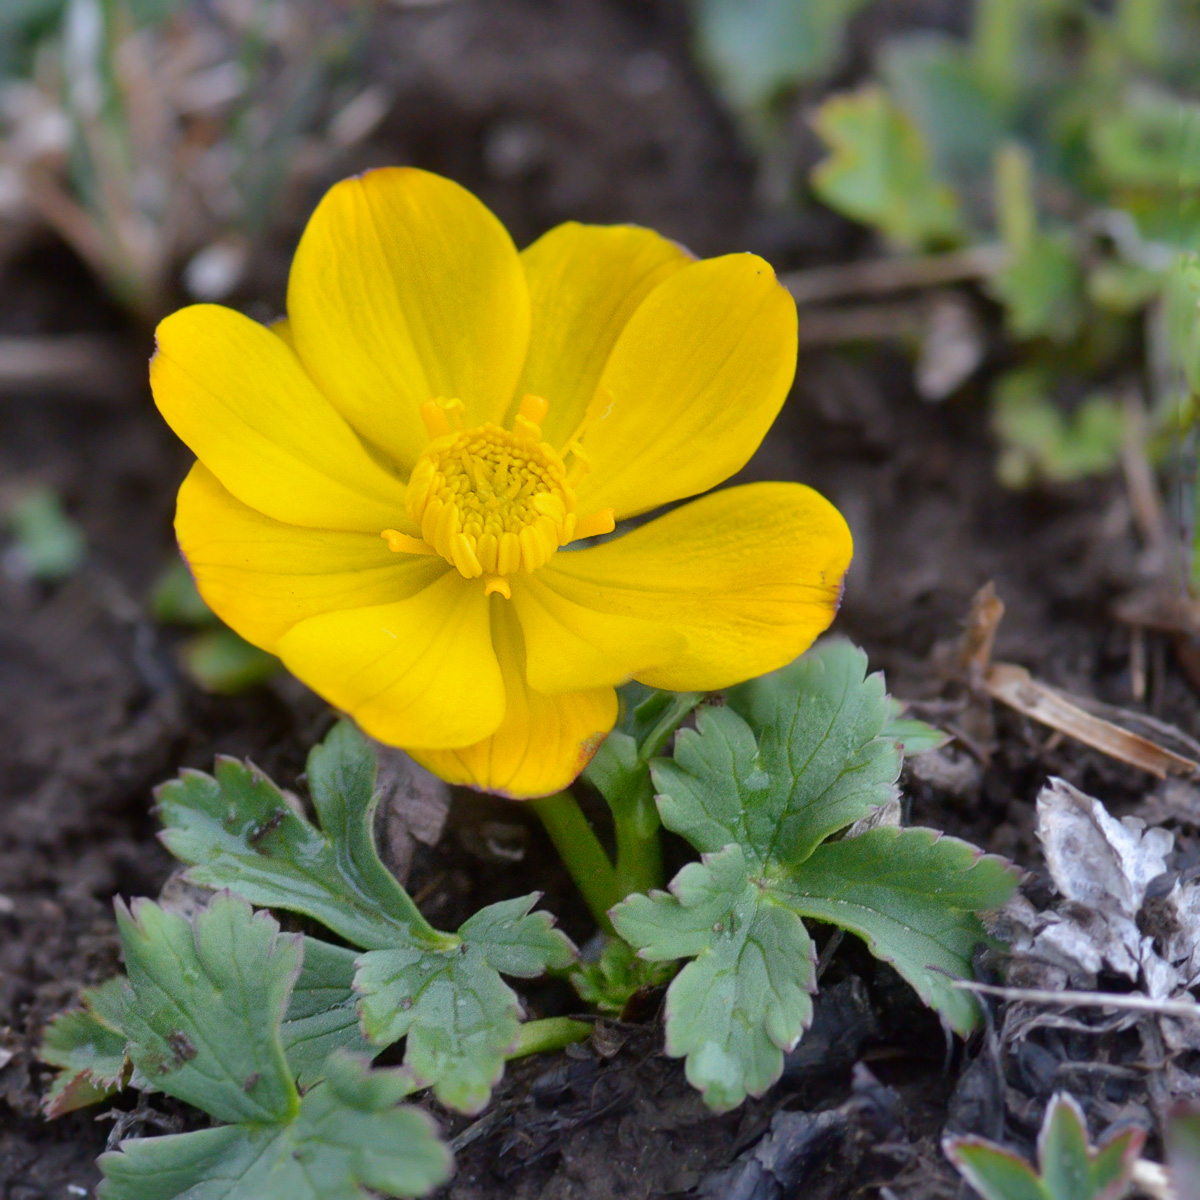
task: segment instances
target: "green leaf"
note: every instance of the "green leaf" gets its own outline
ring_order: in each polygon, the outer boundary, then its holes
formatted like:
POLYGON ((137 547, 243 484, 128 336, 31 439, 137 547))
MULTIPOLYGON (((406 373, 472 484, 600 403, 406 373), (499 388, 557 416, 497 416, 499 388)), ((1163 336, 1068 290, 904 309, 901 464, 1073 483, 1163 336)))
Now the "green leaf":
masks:
MULTIPOLYGON (((795 1044, 811 1017, 810 993, 815 987, 812 944, 802 917, 831 923, 862 936, 874 954, 890 962, 957 1030, 970 1030, 978 1020, 978 1004, 952 981, 971 975, 973 951, 986 936, 977 912, 1002 905, 1015 887, 1015 876, 1002 861, 931 830, 878 827, 856 836, 826 841, 894 799, 901 754, 896 738, 906 732, 878 674, 867 677, 866 655, 843 640, 827 641, 781 671, 729 690, 726 707, 704 706, 697 713, 697 728, 678 734, 672 761, 659 760, 653 769, 663 824, 687 838, 705 857, 679 871, 667 893, 633 894, 610 911, 615 929, 649 961, 691 959, 670 985, 667 996, 667 1052, 686 1057, 688 1076, 714 1108, 725 1109, 762 1092, 780 1075, 785 1050, 795 1044)), ((938 732, 916 722, 915 736, 939 745, 938 732)))
POLYGON ((730 690, 726 708, 706 706, 698 711, 696 731, 684 730, 677 737, 673 761, 658 761, 653 772, 663 824, 688 839, 700 852, 713 852, 735 841, 762 868, 781 861, 797 865, 825 838, 894 799, 901 758, 895 742, 882 734, 891 712, 881 675, 866 676, 866 655, 842 639, 829 640, 785 668, 730 690))
POLYGON ((632 998, 641 990, 666 985, 676 972, 671 964, 652 963, 636 955, 631 945, 621 937, 611 937, 606 940, 596 961, 581 962, 571 972, 570 981, 581 999, 589 1005, 608 1015, 621 1016, 632 998))
POLYGON ((968 843, 921 828, 878 827, 855 837, 823 844, 786 879, 773 880, 781 900, 802 915, 835 924, 864 938, 874 955, 892 964, 925 1002, 940 1011, 955 1030, 966 1034, 978 1024, 978 1006, 971 994, 953 986, 953 980, 971 977, 973 950, 987 938, 976 913, 1000 907, 1016 888, 1015 872, 998 857, 984 855, 968 843))
POLYGON ((1115 186, 1157 188, 1173 194, 1200 188, 1200 163, 1194 152, 1200 142, 1200 104, 1166 92, 1150 88, 1132 88, 1117 107, 1096 114, 1089 129, 1090 145, 1097 167, 1107 182, 1115 186))
POLYGON ((454 941, 435 947, 414 940, 385 950, 375 950, 361 956, 354 986, 361 995, 362 1024, 374 1044, 387 1046, 405 1036, 405 1065, 423 1084, 430 1085, 442 1103, 466 1113, 483 1109, 502 1074, 506 1055, 516 1046, 521 1016, 519 997, 500 979, 500 973, 532 978, 548 969, 565 969, 574 961, 574 948, 564 935, 553 929, 549 913, 530 912, 540 893, 483 908, 462 925, 454 941))
POLYGON ((59 1069, 52 1085, 43 1102, 43 1110, 49 1119, 105 1099, 119 1089, 127 1079, 131 1065, 126 1052, 127 1039, 120 1023, 126 986, 124 979, 116 978, 80 992, 81 1008, 55 1016, 47 1025, 39 1054, 41 1060, 59 1069))
POLYGON ((1053 1097, 1047 1109, 1038 1144, 1038 1155, 1044 1188, 1054 1200, 1094 1200, 1098 1190, 1093 1184, 1087 1129, 1083 1114, 1074 1100, 1063 1093, 1053 1097))
POLYGON ((158 790, 159 811, 165 827, 161 838, 175 856, 192 865, 186 876, 195 883, 233 890, 256 904, 298 911, 322 923, 352 943, 370 949, 410 944, 414 937, 424 937, 436 946, 442 937, 428 925, 374 851, 372 828, 377 799, 374 792, 375 758, 366 742, 352 724, 344 720, 309 754, 308 778, 320 829, 298 813, 276 785, 252 765, 219 757, 213 776, 190 770, 158 790))
POLYGON ((983 1200, 1053 1200, 1029 1165, 1017 1155, 982 1138, 970 1136, 945 1139, 945 1154, 983 1200))
POLYGON ((57 582, 70 577, 81 567, 86 553, 86 545, 82 531, 66 514, 59 495, 50 487, 37 487, 31 489, 14 502, 3 516, 16 542, 11 552, 13 565, 23 576, 45 582, 57 582))
POLYGON ((880 736, 895 739, 904 758, 910 758, 942 747, 952 741, 952 736, 944 731, 917 719, 903 717, 905 705, 889 697, 889 717, 880 736))
POLYGON ((541 897, 541 892, 496 903, 479 910, 460 927, 458 934, 464 944, 480 949, 491 967, 503 974, 523 978, 534 978, 549 970, 567 969, 575 960, 575 948, 565 934, 555 928, 553 915, 543 910, 530 911, 541 897))
POLYGON ((427 1115, 399 1102, 412 1090, 411 1080, 400 1070, 371 1071, 354 1057, 338 1052, 325 1065, 326 1080, 305 1093, 294 1120, 281 1124, 228 1126, 159 1138, 125 1140, 119 1151, 103 1155, 99 1162, 105 1178, 98 1193, 102 1200, 282 1200, 369 1200, 370 1196, 411 1197, 426 1195, 449 1178, 452 1161, 427 1115))
POLYGON ((358 998, 352 987, 358 952, 305 936, 303 961, 280 1032, 283 1046, 289 1065, 301 1088, 306 1089, 319 1079, 329 1054, 336 1049, 358 1054, 371 1054, 371 1047, 361 1031, 357 1006, 358 998))
POLYGON ((816 988, 815 952, 800 919, 762 889, 761 881, 752 879, 741 847, 734 845, 683 868, 671 884, 671 894, 632 895, 613 910, 615 928, 648 959, 694 958, 675 978, 668 992, 666 1021, 667 1053, 686 1058, 687 1077, 717 1112, 735 1107, 749 1095, 760 1096, 782 1072, 783 1053, 794 1046, 812 1018, 811 994, 816 988))
POLYGON ((885 43, 882 53, 882 67, 890 95, 913 120, 928 141, 939 174, 948 179, 972 185, 989 171, 995 149, 1009 133, 1009 118, 1006 105, 984 83, 960 40, 926 30, 885 43))
POLYGON ((223 893, 190 921, 149 901, 135 902, 132 912, 118 901, 117 918, 130 983, 120 1020, 130 1042, 129 1053, 134 1065, 156 1088, 201 1108, 221 1121, 269 1123, 290 1120, 299 1100, 279 1038, 279 1029, 301 961, 300 935, 283 935, 269 913, 254 914, 245 900, 223 893))
POLYGON ((1038 1158, 1043 1186, 1051 1200, 1118 1200, 1128 1192, 1133 1165, 1145 1140, 1145 1130, 1129 1129, 1104 1140, 1096 1150, 1089 1145, 1086 1121, 1082 1109, 1069 1093, 1056 1093, 1048 1105, 1038 1140, 1038 1158))
POLYGON ((696 0, 695 23, 699 58, 708 66, 725 98, 737 111, 762 108, 785 88, 829 74, 835 67, 840 54, 845 23, 867 0, 696 0))
POLYGON ((849 217, 872 226, 899 244, 918 248, 956 240, 962 231, 956 195, 936 176, 929 147, 918 128, 878 85, 869 85, 856 92, 835 95, 821 105, 814 120, 815 129, 832 153, 813 172, 811 182, 816 195, 831 207, 849 217))

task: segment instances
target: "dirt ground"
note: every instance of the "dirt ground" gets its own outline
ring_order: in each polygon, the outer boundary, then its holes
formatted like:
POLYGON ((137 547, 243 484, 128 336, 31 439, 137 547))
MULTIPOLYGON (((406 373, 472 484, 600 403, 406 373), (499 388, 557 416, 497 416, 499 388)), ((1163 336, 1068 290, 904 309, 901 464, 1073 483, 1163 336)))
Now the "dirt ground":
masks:
MULTIPOLYGON (((32 1055, 45 1019, 119 966, 110 897, 157 894, 172 867, 150 816, 150 787, 186 765, 208 767, 215 752, 248 757, 289 785, 328 719, 320 702, 288 680, 231 700, 201 695, 176 668, 176 636, 146 615, 146 592, 172 554, 171 505, 188 460, 138 384, 119 400, 35 387, 0 392, 0 490, 38 480, 59 489, 90 547, 85 569, 63 585, 35 585, 0 573, 0 1199, 25 1200, 91 1194, 110 1123, 88 1111, 45 1124, 36 1109, 48 1077, 32 1055)), ((595 1046, 515 1065, 487 1114, 475 1122, 438 1114, 454 1140, 460 1169, 445 1194, 455 1200, 608 1200, 615 1197, 890 1197, 925 1200, 964 1195, 937 1148, 946 1123, 1029 1137, 1038 1108, 1064 1075, 1060 1067, 1095 1051, 1050 1038, 980 1086, 988 1044, 954 1047, 891 972, 846 941, 826 973, 818 1018, 775 1090, 731 1115, 712 1117, 661 1048, 652 1009, 644 1026, 611 1026, 595 1046)), ((766 215, 756 203, 752 162, 687 57, 686 29, 677 5, 619 0, 464 0, 390 14, 371 66, 395 90, 394 110, 352 166, 404 161, 450 174, 480 194, 524 243, 559 220, 634 221, 655 227, 704 254, 755 248, 784 270, 845 258, 862 250, 862 238, 829 214, 766 215)), ((1073 692, 1130 704, 1129 633, 1110 616, 1112 601, 1139 581, 1139 541, 1121 479, 1014 495, 997 485, 981 393, 933 406, 918 399, 899 350, 860 348, 805 353, 794 395, 746 477, 802 480, 824 491, 848 516, 857 549, 838 629, 863 645, 896 694, 914 700, 942 694, 941 666, 975 590, 990 578, 1008 606, 996 653, 1073 692)), ((948 778, 908 777, 912 822, 940 826, 1038 870, 1032 803, 1045 777, 1058 773, 1123 812, 1140 801, 1153 781, 1000 713, 993 756, 948 778)), ((412 884, 448 910, 515 893, 534 872, 571 933, 587 928, 520 807, 459 799, 443 844, 418 856, 412 884), (518 826, 527 861, 507 868, 469 853, 483 820, 518 826)), ((0 334, 103 333, 139 379, 151 341, 107 303, 80 265, 56 242, 40 240, 7 247, 0 268, 0 334)), ((319 188, 285 208, 237 304, 258 315, 278 314, 289 251, 319 188)), ((1200 705, 1165 647, 1151 643, 1148 710, 1199 734, 1200 705)), ((884 24, 946 20, 954 4, 886 5, 855 29, 856 62, 884 24)), ((1084 1075, 1079 1087, 1114 1110, 1144 1102, 1084 1075)), ((549 987, 529 996, 541 1014, 570 1011, 570 997, 549 987)))

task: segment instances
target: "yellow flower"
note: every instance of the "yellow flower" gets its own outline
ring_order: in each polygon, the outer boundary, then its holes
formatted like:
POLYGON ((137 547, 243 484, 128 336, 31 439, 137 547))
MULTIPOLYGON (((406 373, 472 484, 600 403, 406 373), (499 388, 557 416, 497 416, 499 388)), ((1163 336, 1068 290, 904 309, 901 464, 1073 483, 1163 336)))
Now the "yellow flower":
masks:
POLYGON ((599 545, 571 544, 613 530, 614 523, 709 490, 747 463, 789 391, 795 368, 797 313, 766 262, 747 253, 700 261, 651 231, 633 227, 558 226, 519 254, 499 221, 473 196, 447 179, 412 169, 383 169, 337 184, 317 207, 300 242, 288 281, 287 320, 270 329, 219 305, 192 305, 161 322, 150 376, 158 408, 199 459, 179 492, 176 530, 202 596, 221 618, 383 742, 403 747, 442 777, 519 797, 550 794, 574 779, 616 720, 615 685, 633 679, 668 690, 714 690, 779 667, 806 649, 835 614, 852 542, 843 518, 822 496, 799 484, 757 483, 713 493, 599 545))

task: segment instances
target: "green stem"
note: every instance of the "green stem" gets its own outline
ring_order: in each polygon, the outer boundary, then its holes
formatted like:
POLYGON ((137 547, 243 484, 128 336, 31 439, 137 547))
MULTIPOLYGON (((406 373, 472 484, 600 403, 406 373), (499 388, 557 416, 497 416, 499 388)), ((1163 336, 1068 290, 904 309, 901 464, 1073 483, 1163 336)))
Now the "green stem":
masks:
POLYGON ((538 1053, 560 1050, 571 1044, 585 1040, 593 1031, 590 1023, 562 1017, 530 1021, 521 1025, 516 1047, 506 1055, 509 1061, 538 1053))
POLYGON ((613 865, 574 797, 567 790, 554 795, 528 801, 541 821, 594 917, 604 932, 614 933, 607 911, 621 898, 613 865))
POLYGON ((621 899, 635 892, 645 892, 663 885, 663 872, 659 831, 661 823, 656 807, 648 768, 644 767, 637 775, 626 778, 625 787, 613 793, 608 802, 613 815, 617 853, 616 885, 621 899))

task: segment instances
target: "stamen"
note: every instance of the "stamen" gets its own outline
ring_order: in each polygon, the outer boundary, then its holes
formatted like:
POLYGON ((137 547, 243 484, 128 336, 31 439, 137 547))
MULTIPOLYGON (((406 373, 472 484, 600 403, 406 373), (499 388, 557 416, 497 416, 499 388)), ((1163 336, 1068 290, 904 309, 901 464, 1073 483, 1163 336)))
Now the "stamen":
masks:
POLYGON ((421 418, 432 440, 449 434, 452 430, 446 410, 436 401, 430 400, 422 403, 419 410, 421 418))
POLYGON ((475 578, 483 573, 483 569, 468 538, 463 533, 456 533, 451 540, 452 552, 454 564, 465 578, 475 578))
POLYGON ((528 392, 523 397, 519 406, 519 415, 534 424, 540 427, 547 415, 549 406, 547 400, 540 396, 528 392))
POLYGON ((387 542, 389 550, 393 552, 433 556, 439 554, 436 549, 423 540, 403 533, 393 529, 386 529, 381 532, 381 537, 387 542))
POLYGON ((578 440, 572 440, 566 448, 566 452, 572 455, 574 460, 568 472, 567 481, 572 487, 576 487, 583 476, 590 473, 592 469, 592 463, 590 458, 582 448, 578 440))
POLYGON ((577 521, 575 525, 574 534, 575 538, 586 538, 611 533, 615 528, 615 510, 611 507, 607 507, 577 521))
POLYGON ((580 457, 584 457, 578 447, 580 442, 586 433, 595 423, 608 415, 616 401, 612 393, 608 388, 598 388, 588 406, 582 419, 565 444, 565 452, 572 452, 580 457))
MULTIPOLYGON (((491 582, 517 571, 533 572, 545 564, 575 533, 575 500, 562 459, 542 439, 536 420, 544 417, 548 407, 542 398, 530 395, 523 398, 511 432, 490 424, 440 435, 431 442, 413 468, 406 495, 407 507, 426 544, 469 579, 486 576, 488 592, 502 591, 510 585, 491 582)), ((440 428, 437 418, 455 414, 456 402, 437 401, 425 409, 429 429, 440 428)))
POLYGON ((431 439, 443 437, 463 428, 463 414, 465 410, 462 400, 455 398, 439 398, 423 402, 418 410, 431 439))

